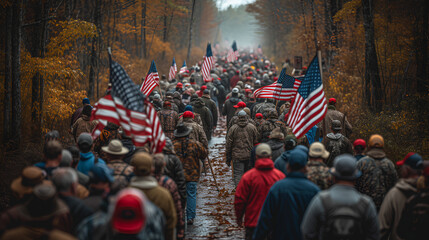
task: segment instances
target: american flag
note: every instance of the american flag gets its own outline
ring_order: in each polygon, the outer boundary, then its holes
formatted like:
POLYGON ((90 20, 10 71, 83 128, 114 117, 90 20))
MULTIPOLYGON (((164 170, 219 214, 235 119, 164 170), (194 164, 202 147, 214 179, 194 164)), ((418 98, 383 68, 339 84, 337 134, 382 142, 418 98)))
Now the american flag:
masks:
POLYGON ((273 98, 277 100, 287 101, 294 98, 298 88, 301 84, 301 80, 295 78, 286 74, 286 70, 287 69, 283 68, 280 74, 279 80, 274 83, 264 87, 255 90, 254 95, 257 98, 273 98))
POLYGON ((231 50, 230 48, 227 56, 227 60, 228 62, 232 62, 236 61, 239 55, 236 42, 235 40, 232 45, 231 50))
POLYGON ((111 93, 102 98, 96 103, 92 112, 92 119, 96 119, 100 122, 96 128, 99 130, 107 126, 108 121, 121 126, 125 134, 132 137, 135 146, 143 146, 148 143, 153 153, 160 153, 165 145, 165 136, 163 132, 156 112, 151 103, 147 101, 137 85, 131 80, 123 68, 117 63, 111 60, 110 63, 110 81, 112 85, 111 93))
MULTIPOLYGON (((301 85, 298 90, 295 98, 290 110, 290 114, 288 119, 288 123, 291 127, 294 134, 297 138, 304 136, 311 128, 322 120, 323 120, 327 110, 327 106, 325 96, 323 89, 322 77, 318 57, 316 56, 309 66, 301 85)), ((318 53, 319 57, 320 53, 318 53)))
POLYGON ((212 53, 211 45, 212 44, 208 43, 205 57, 204 58, 204 59, 201 70, 202 71, 202 75, 205 82, 211 82, 212 80, 212 76, 211 78, 210 72, 212 68, 214 61, 214 57, 212 53))
POLYGON ((186 72, 187 69, 186 62, 185 60, 181 68, 180 69, 179 73, 181 74, 185 72, 186 72))
POLYGON ((177 72, 177 68, 174 56, 173 58, 173 61, 171 67, 170 66, 169 79, 170 81, 175 78, 176 72, 177 72))
POLYGON ((141 86, 140 90, 144 95, 149 96, 155 87, 159 85, 159 77, 154 60, 151 63, 151 65, 148 73, 141 86))

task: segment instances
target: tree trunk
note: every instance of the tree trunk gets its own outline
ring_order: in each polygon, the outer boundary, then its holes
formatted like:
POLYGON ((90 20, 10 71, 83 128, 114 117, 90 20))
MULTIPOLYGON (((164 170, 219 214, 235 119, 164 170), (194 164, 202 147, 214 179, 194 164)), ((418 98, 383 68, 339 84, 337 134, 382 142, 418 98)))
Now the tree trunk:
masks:
POLYGON ((21 140, 21 87, 20 70, 21 66, 20 59, 21 32, 22 10, 22 4, 21 0, 15 0, 12 6, 13 10, 12 25, 12 49, 11 54, 12 70, 11 68, 12 76, 12 128, 12 138, 14 142, 14 147, 19 148, 21 140))
POLYGON ((421 1, 422 4, 418 18, 416 26, 417 29, 416 34, 416 59, 417 71, 416 75, 417 79, 417 89, 419 94, 423 96, 427 95, 429 86, 428 85, 427 66, 428 68, 428 37, 429 39, 428 28, 429 26, 428 21, 429 1, 421 1))
MULTIPOLYGON (((165 6, 164 10, 163 23, 163 42, 166 43, 167 41, 167 0, 164 0, 164 4, 165 6)), ((162 54, 162 58, 164 61, 165 57, 165 50, 163 50, 162 54)))
POLYGON ((8 142, 11 137, 11 79, 11 62, 12 34, 12 30, 11 28, 12 24, 13 10, 10 5, 6 10, 5 39, 5 76, 4 87, 5 91, 4 98, 4 116, 3 135, 4 143, 8 142))
POLYGON ((147 56, 146 49, 146 0, 144 2, 143 0, 141 4, 142 6, 142 11, 141 28, 141 37, 142 41, 141 50, 141 57, 147 58, 145 57, 147 56))
POLYGON ((314 5, 314 0, 310 0, 311 9, 312 13, 312 25, 314 37, 315 45, 315 49, 318 50, 318 45, 317 34, 316 19, 314 5))
POLYGON ((192 3, 191 17, 189 27, 189 38, 187 54, 186 61, 189 62, 190 60, 190 56, 192 44, 192 38, 193 22, 194 18, 195 2, 197 1, 193 0, 192 3))
POLYGON ((365 40, 365 69, 366 93, 366 97, 367 103, 371 110, 378 112, 381 111, 383 98, 378 66, 377 55, 375 44, 374 26, 373 17, 373 0, 362 0, 362 6, 364 24, 365 40))

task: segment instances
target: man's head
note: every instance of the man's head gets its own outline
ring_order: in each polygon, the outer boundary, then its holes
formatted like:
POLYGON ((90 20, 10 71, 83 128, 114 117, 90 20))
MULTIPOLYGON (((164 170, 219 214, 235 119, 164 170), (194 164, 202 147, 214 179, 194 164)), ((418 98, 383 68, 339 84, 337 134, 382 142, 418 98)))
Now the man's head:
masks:
POLYGON ((340 132, 342 128, 341 126, 341 122, 338 120, 332 120, 331 125, 331 130, 335 133, 336 133, 340 132))
POLYGON ((151 174, 153 166, 153 158, 150 154, 143 152, 138 152, 132 157, 131 164, 134 168, 134 172, 136 176, 148 176, 151 174))
POLYGON ((183 114, 183 118, 185 119, 186 118, 192 118, 193 120, 194 116, 193 112, 189 111, 185 111, 183 114))
POLYGON ((289 159, 287 167, 287 171, 290 172, 300 171, 301 172, 306 172, 306 167, 308 159, 308 154, 304 151, 298 148, 296 148, 290 152, 289 159))
POLYGON ((170 101, 164 101, 163 106, 164 109, 172 109, 172 105, 170 101))
POLYGON ((129 149, 123 146, 122 142, 121 141, 116 139, 112 139, 108 145, 109 146, 106 146, 102 147, 102 149, 108 156, 108 157, 110 160, 115 159, 122 159, 129 151, 129 149))
POLYGON ((285 143, 285 149, 286 151, 291 150, 295 148, 297 144, 297 140, 295 136, 292 134, 290 134, 286 136, 284 141, 285 143))
POLYGON ((336 104, 336 99, 334 98, 330 98, 329 101, 329 105, 331 105, 335 106, 336 104))
POLYGON ((90 117, 91 116, 92 108, 90 105, 86 105, 83 107, 82 114, 83 115, 90 117))
POLYGON ((164 155, 161 153, 157 153, 159 154, 155 154, 153 158, 154 166, 154 174, 157 175, 162 175, 164 171, 164 166, 165 168, 166 163, 164 159, 164 155))
POLYGON ((72 155, 68 150, 64 149, 62 151, 62 158, 59 166, 62 167, 72 167, 73 159, 72 155))
POLYGON ((84 98, 82 101, 83 106, 88 105, 90 105, 90 101, 89 98, 84 98))
POLYGON ((270 139, 275 139, 279 141, 283 141, 284 139, 284 135, 280 128, 278 127, 276 128, 274 128, 271 132, 269 136, 270 139))
POLYGON ((330 153, 327 151, 326 151, 325 147, 322 143, 318 142, 313 142, 315 143, 312 143, 309 149, 309 158, 313 160, 325 160, 329 157, 330 153))
POLYGON ((336 182, 340 181, 351 182, 360 177, 362 173, 357 169, 357 164, 356 160, 352 155, 348 154, 344 154, 337 156, 334 160, 334 167, 330 169, 330 173, 335 177, 336 182))
POLYGON ((232 96, 237 97, 239 92, 239 89, 236 87, 232 89, 232 96))
POLYGON ((146 221, 146 214, 148 207, 146 203, 146 199, 141 191, 133 188, 126 188, 118 193, 117 199, 114 203, 114 209, 111 221, 112 223, 112 228, 117 232, 121 234, 128 234, 133 235, 137 234, 144 228, 146 221))
POLYGON ((412 152, 411 152, 407 154, 403 160, 396 162, 396 166, 400 166, 400 174, 402 178, 415 178, 421 175, 421 173, 424 167, 423 164, 424 163, 423 158, 419 154, 412 152))
POLYGON ((240 110, 237 114, 238 118, 241 120, 245 120, 247 115, 247 114, 244 110, 240 110))
POLYGON ((368 149, 378 148, 383 149, 384 147, 384 140, 382 136, 377 134, 374 134, 373 136, 372 134, 368 142, 368 149))
POLYGON ((52 181, 56 188, 58 193, 74 194, 78 183, 78 178, 76 173, 75 170, 69 167, 64 167, 66 168, 59 168, 53 171, 52 181))
POLYGON ((354 147, 355 154, 362 154, 366 148, 366 144, 365 140, 361 139, 356 139, 353 144, 353 149, 354 147))
POLYGON ((62 156, 62 151, 63 149, 61 143, 55 140, 51 141, 50 141, 45 144, 44 152, 44 156, 46 161, 54 161, 58 162, 58 164, 60 163, 62 156))
POLYGON ((79 148, 80 152, 84 153, 88 153, 91 149, 93 143, 92 136, 88 133, 83 133, 79 135, 77 143, 79 148))
POLYGON ((113 170, 108 167, 104 164, 100 163, 96 163, 91 169, 88 174, 88 175, 90 179, 90 184, 91 188, 100 189, 104 189, 106 193, 108 191, 109 191, 111 185, 114 181, 113 172, 113 170))
POLYGON ((262 113, 256 113, 255 118, 258 119, 263 119, 263 117, 262 113))
POLYGON ((45 177, 44 173, 40 168, 32 166, 31 166, 24 168, 21 174, 21 176, 12 181, 11 188, 12 191, 17 198, 17 199, 21 199, 25 197, 28 197, 33 192, 33 188, 44 181, 45 177))
POLYGON ((258 159, 261 158, 271 158, 272 151, 270 146, 269 145, 265 143, 262 143, 258 145, 255 150, 255 153, 258 159))
POLYGON ((238 105, 234 105, 234 108, 238 109, 235 111, 238 111, 243 110, 246 106, 246 104, 242 101, 241 101, 236 104, 238 105))

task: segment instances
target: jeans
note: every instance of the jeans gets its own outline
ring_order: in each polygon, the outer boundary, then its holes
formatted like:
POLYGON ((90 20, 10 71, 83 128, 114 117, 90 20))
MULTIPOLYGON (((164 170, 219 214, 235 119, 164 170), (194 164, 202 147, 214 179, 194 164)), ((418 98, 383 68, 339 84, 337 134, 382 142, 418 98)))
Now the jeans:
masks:
POLYGON ((196 214, 196 207, 197 187, 197 182, 187 182, 186 185, 187 197, 187 201, 186 206, 187 204, 186 213, 187 219, 185 220, 190 220, 195 218, 196 214))

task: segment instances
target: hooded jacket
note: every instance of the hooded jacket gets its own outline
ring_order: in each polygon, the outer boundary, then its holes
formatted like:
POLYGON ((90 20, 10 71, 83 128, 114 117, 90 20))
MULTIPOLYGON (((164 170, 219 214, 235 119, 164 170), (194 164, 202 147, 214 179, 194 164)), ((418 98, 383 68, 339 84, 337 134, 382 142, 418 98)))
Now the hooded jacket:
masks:
POLYGON ((178 190, 182 200, 185 201, 187 196, 186 189, 186 182, 183 170, 183 168, 182 164, 177 156, 175 155, 174 148, 171 141, 167 141, 165 146, 163 150, 164 158, 164 159, 166 163, 164 171, 165 174, 174 180, 178 188, 178 190))
POLYGON ((236 189, 234 207, 235 205, 235 212, 237 219, 241 220, 244 214, 244 225, 247 227, 256 227, 258 219, 261 209, 269 190, 274 183, 285 177, 285 175, 274 167, 273 161, 268 158, 263 158, 256 160, 255 167, 244 174, 241 179, 236 189))
MULTIPOLYGON (((90 151, 91 152, 84 153, 80 153, 80 158, 79 162, 77 166, 77 170, 82 173, 86 175, 88 175, 89 172, 94 165, 95 163, 95 158, 94 154, 90 151)), ((101 159, 100 158, 96 161, 105 164, 105 162, 101 159)))
POLYGON ((204 160, 207 156, 207 151, 204 146, 200 143, 190 139, 187 137, 180 137, 182 138, 177 138, 173 141, 174 145, 174 149, 178 158, 179 158, 182 163, 184 172, 185 178, 187 182, 198 182, 200 175, 200 160, 204 160))
POLYGON ((275 139, 271 139, 267 142, 266 142, 271 148, 272 152, 271 157, 275 160, 285 151, 284 147, 284 143, 283 140, 275 139))
POLYGON ((400 220, 402 215, 402 212, 406 204, 407 198, 417 192, 416 183, 416 179, 399 179, 395 186, 388 192, 384 199, 379 212, 380 232, 381 239, 401 240, 396 231, 400 220))
POLYGON ((205 105, 211 112, 213 118, 213 122, 212 126, 215 127, 217 126, 218 116, 218 109, 215 102, 210 98, 209 94, 203 94, 203 95, 201 98, 201 99, 205 104, 205 105))
POLYGON ((95 127, 98 123, 98 121, 96 120, 91 121, 89 116, 83 115, 81 115, 83 116, 76 120, 72 127, 72 132, 76 141, 80 134, 84 132, 91 133, 95 127))
POLYGON ((193 129, 189 135, 190 140, 191 139, 199 142, 202 143, 205 148, 208 148, 208 141, 205 133, 203 127, 194 122, 192 118, 184 118, 183 120, 183 124, 189 128, 193 129))
POLYGON ((206 107, 204 102, 199 98, 198 98, 191 102, 191 104, 193 107, 194 112, 198 113, 200 114, 204 130, 206 134, 207 139, 210 139, 211 137, 211 130, 213 126, 213 117, 209 109, 206 107))
POLYGON ((238 96, 233 96, 227 100, 226 101, 222 110, 222 115, 227 116, 227 126, 234 115, 236 111, 236 108, 234 108, 235 104, 236 106, 238 102, 242 100, 237 97, 238 96))
POLYGON ((249 161, 253 147, 257 144, 258 134, 256 127, 252 124, 248 124, 247 118, 240 118, 238 123, 231 127, 228 132, 226 138, 226 151, 227 161, 233 160, 244 161, 249 161))
POLYGON ((329 133, 324 140, 324 144, 326 148, 326 150, 330 152, 330 154, 326 162, 326 163, 328 167, 332 167, 334 159, 338 156, 345 153, 353 154, 352 145, 350 141, 345 136, 340 133, 329 133))

